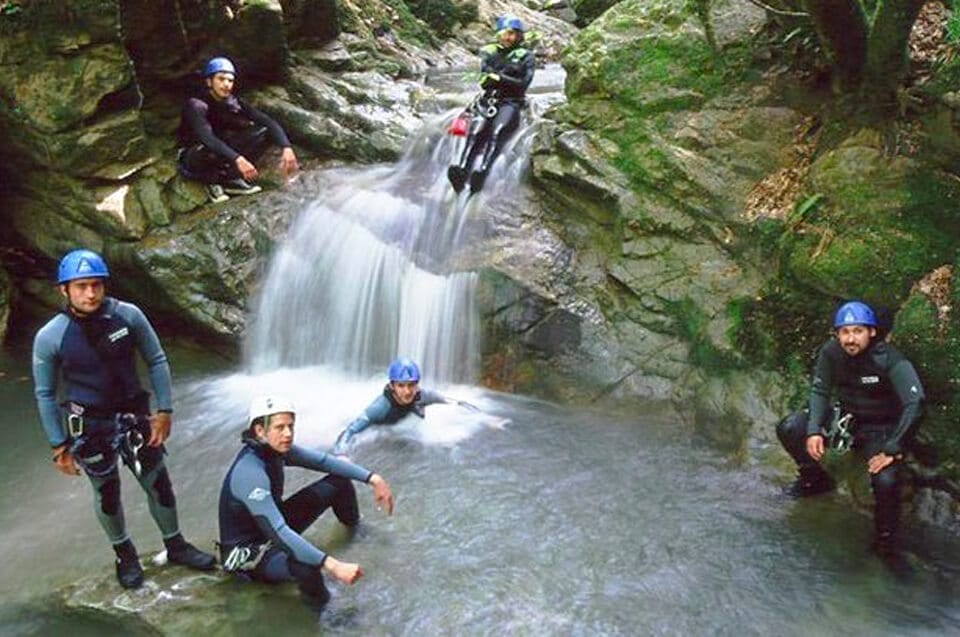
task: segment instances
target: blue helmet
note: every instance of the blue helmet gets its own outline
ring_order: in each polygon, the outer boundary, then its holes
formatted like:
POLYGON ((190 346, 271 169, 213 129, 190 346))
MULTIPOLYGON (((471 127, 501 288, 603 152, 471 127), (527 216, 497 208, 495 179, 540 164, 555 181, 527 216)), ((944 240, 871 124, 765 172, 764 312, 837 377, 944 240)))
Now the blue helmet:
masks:
POLYGON ((873 309, 868 305, 859 301, 849 301, 840 306, 835 315, 834 322, 834 329, 838 329, 845 326, 858 325, 877 328, 878 324, 877 318, 873 309))
POLYGON ((495 25, 495 31, 498 33, 506 29, 509 29, 523 33, 525 30, 523 23, 517 16, 510 14, 506 14, 497 18, 495 25))
POLYGON ((388 372, 389 381, 412 382, 419 382, 420 378, 420 370, 416 362, 409 358, 405 357, 399 357, 393 361, 389 367, 388 372))
POLYGON ((202 75, 204 79, 205 79, 218 73, 229 73, 236 77, 237 73, 234 65, 231 60, 225 57, 214 57, 205 64, 202 75))
POLYGON ((78 249, 70 252, 61 259, 58 270, 58 284, 64 284, 75 279, 98 278, 109 278, 110 275, 106 263, 100 255, 92 251, 84 249, 78 249))

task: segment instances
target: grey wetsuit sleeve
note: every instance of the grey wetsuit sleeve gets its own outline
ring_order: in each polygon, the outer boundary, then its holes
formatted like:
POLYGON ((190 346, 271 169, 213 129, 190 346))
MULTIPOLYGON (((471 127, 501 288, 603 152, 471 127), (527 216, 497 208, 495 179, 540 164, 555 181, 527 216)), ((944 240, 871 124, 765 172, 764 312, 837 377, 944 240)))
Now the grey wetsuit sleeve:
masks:
POLYGON ((269 477, 253 456, 247 456, 237 465, 231 475, 229 488, 233 496, 245 506, 265 536, 269 538, 285 550, 293 559, 306 565, 321 566, 326 557, 325 553, 313 545, 288 526, 271 493, 269 477))
POLYGON ((34 340, 32 358, 32 368, 34 383, 34 391, 42 427, 51 447, 56 447, 66 442, 67 437, 62 424, 57 403, 57 385, 60 368, 59 348, 70 320, 63 314, 59 314, 38 331, 34 340))
POLYGON ((830 399, 834 384, 834 374, 833 365, 827 353, 827 347, 823 346, 818 353, 811 382, 811 388, 809 398, 809 415, 807 429, 807 436, 820 434, 826 425, 830 408, 830 399))
POLYGON ((424 406, 435 404, 440 404, 450 402, 452 402, 442 394, 434 390, 425 388, 421 388, 420 393, 420 404, 424 406))
POLYGON ((374 473, 361 466, 343 459, 321 452, 293 445, 283 458, 288 466, 296 466, 318 471, 322 471, 361 482, 367 482, 374 473))
POLYGON ((340 434, 337 439, 333 448, 333 453, 344 453, 348 447, 352 438, 364 430, 371 425, 381 424, 385 422, 388 413, 390 409, 390 404, 386 397, 381 395, 370 404, 361 415, 348 425, 340 434))
POLYGON ((900 401, 902 408, 899 420, 895 429, 885 442, 883 451, 890 455, 895 455, 901 452, 903 439, 915 426, 918 422, 922 413, 923 402, 925 397, 923 387, 914 367, 907 359, 896 363, 890 371, 890 381, 900 401))
POLYGON ((117 312, 131 327, 140 354, 147 366, 158 410, 172 410, 172 379, 168 360, 155 331, 144 313, 135 305, 129 303, 119 302, 117 308, 117 312))

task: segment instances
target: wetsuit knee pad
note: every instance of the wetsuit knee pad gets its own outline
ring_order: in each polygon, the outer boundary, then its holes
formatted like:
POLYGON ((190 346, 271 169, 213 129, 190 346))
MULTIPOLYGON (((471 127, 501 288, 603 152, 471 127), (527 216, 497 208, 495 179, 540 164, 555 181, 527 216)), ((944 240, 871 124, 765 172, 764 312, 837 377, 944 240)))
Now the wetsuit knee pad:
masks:
POLYGON ((900 466, 895 463, 879 473, 871 476, 871 484, 876 497, 878 498, 889 497, 896 497, 899 493, 899 489, 901 485, 901 475, 900 466))
POLYGON ((119 477, 112 479, 108 479, 99 486, 98 491, 101 511, 106 515, 113 516, 119 512, 120 508, 120 499, 121 489, 119 477))
POLYGON ((152 486, 157 494, 158 502, 163 506, 169 508, 174 507, 176 503, 171 481, 168 472, 165 467, 162 467, 153 482, 152 486))
POLYGON ((805 439, 808 420, 808 414, 804 411, 799 411, 791 414, 781 420, 776 426, 776 431, 778 438, 783 446, 786 447, 793 445, 799 440, 805 439))

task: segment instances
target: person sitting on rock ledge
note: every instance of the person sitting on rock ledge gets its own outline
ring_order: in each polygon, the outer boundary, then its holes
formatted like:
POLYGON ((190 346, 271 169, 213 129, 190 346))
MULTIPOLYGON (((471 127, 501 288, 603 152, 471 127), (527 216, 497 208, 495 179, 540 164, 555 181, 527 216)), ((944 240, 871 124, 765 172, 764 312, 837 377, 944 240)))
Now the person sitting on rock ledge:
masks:
POLYGON ((226 57, 215 57, 207 62, 202 73, 206 89, 196 96, 189 98, 184 105, 177 135, 181 148, 178 155, 179 169, 184 177, 205 183, 211 203, 220 203, 229 199, 229 195, 248 195, 260 192, 261 188, 253 183, 260 176, 256 164, 271 141, 282 149, 280 167, 287 178, 299 169, 298 161, 285 131, 275 120, 237 97, 234 92, 237 73, 234 64, 226 57))
POLYGON ((909 569, 901 554, 899 536, 900 492, 904 477, 903 459, 905 450, 919 423, 924 397, 923 387, 911 362, 881 337, 882 325, 873 309, 864 302, 850 301, 840 306, 834 317, 835 336, 820 348, 814 369, 808 409, 788 416, 776 426, 779 441, 798 465, 799 477, 785 492, 792 497, 814 496, 834 490, 834 481, 820 463, 829 449, 842 453, 852 448, 865 463, 875 498, 873 550, 898 574, 909 569), (832 408, 834 397, 840 402, 832 408))

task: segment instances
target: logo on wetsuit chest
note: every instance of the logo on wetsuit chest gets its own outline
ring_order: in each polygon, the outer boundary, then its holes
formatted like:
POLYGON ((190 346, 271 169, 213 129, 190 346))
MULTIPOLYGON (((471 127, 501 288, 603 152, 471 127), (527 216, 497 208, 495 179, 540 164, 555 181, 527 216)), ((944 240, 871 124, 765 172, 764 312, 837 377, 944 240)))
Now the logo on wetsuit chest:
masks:
POLYGON ((865 376, 861 377, 861 384, 866 385, 880 384, 880 376, 865 376))
POLYGON ((129 335, 129 330, 127 327, 123 327, 109 334, 107 337, 111 343, 113 343, 120 339, 125 337, 129 335))

